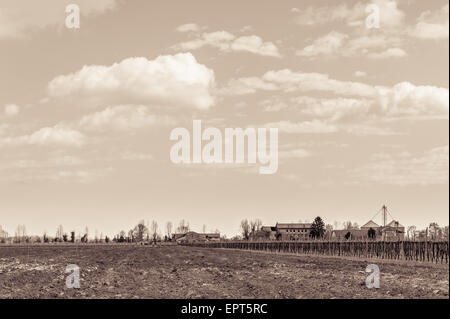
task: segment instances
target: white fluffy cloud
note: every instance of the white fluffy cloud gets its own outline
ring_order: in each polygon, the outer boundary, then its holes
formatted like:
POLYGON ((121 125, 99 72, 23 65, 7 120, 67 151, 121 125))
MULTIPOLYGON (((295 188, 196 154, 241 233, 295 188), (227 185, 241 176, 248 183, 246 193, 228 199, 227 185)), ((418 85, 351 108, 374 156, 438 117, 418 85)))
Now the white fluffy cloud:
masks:
POLYGON ((191 107, 201 109, 208 109, 215 103, 211 91, 215 85, 214 71, 197 62, 194 56, 189 53, 180 53, 175 55, 160 56, 153 60, 149 60, 143 57, 129 58, 109 66, 101 66, 97 65, 85 66, 80 70, 71 74, 56 77, 48 84, 48 94, 52 97, 75 97, 81 100, 90 99, 92 103, 106 105, 112 103, 155 103, 183 107, 191 107))
POLYGON ((275 57, 279 58, 281 55, 276 45, 269 41, 265 42, 258 36, 254 35, 237 37, 234 35, 226 31, 215 31, 217 32, 203 33, 197 38, 174 46, 173 48, 179 50, 194 50, 205 46, 209 46, 217 48, 222 51, 227 52, 249 52, 257 55, 275 57))
POLYGON ((183 33, 186 32, 196 32, 200 31, 200 27, 197 24, 193 23, 187 23, 189 24, 184 24, 179 26, 176 30, 183 33))
POLYGON ((337 51, 343 46, 344 42, 348 37, 347 35, 334 31, 333 31, 328 34, 315 40, 311 45, 307 46, 301 50, 298 50, 296 54, 299 56, 309 57, 321 55, 329 55, 333 54, 337 51))
POLYGON ((296 122, 286 121, 272 122, 265 125, 265 127, 270 128, 278 128, 280 132, 284 133, 307 134, 321 134, 332 133, 338 131, 338 127, 332 124, 323 121, 317 120, 307 121, 295 123, 296 122))
POLYGON ((423 39, 432 39, 436 40, 449 38, 449 4, 445 4, 440 10, 434 11, 425 11, 419 16, 418 21, 411 33, 412 36, 423 39))
POLYGON ((369 57, 376 59, 383 59, 399 57, 404 57, 407 55, 405 51, 403 49, 399 48, 390 48, 386 50, 381 52, 375 52, 368 54, 368 58, 369 57))
POLYGON ((366 35, 352 37, 346 34, 334 31, 316 39, 309 45, 301 49, 296 51, 296 55, 304 57, 313 58, 322 56, 329 57, 359 57, 378 58, 376 59, 395 57, 402 57, 406 55, 406 53, 403 49, 396 47, 402 44, 402 40, 394 36, 389 36, 382 34, 366 36, 366 35))
POLYGON ((367 75, 367 73, 363 71, 358 71, 360 70, 354 72, 354 74, 355 77, 366 77, 367 75))
POLYGON ((97 130, 101 131, 106 130, 131 131, 137 129, 165 124, 173 124, 173 121, 166 117, 158 116, 151 114, 146 106, 138 105, 121 105, 117 106, 108 107, 102 111, 84 116, 79 122, 80 127, 89 130, 97 130))
POLYGON ((20 110, 20 107, 18 105, 14 104, 7 104, 6 106, 5 104, 4 111, 5 115, 10 116, 14 116, 18 114, 20 110))
MULTIPOLYGON (((347 6, 346 4, 342 4, 331 6, 315 7, 311 6, 303 10, 298 10, 298 14, 295 21, 300 25, 307 26, 315 26, 339 22, 343 22, 349 26, 362 26, 367 16, 366 8, 369 2, 359 2, 352 6, 347 6)), ((369 3, 379 6, 380 13, 380 24, 384 27, 397 27, 402 25, 406 14, 397 7, 396 1, 390 0, 374 0, 369 3)))
MULTIPOLYGON (((381 116, 388 117, 429 117, 448 118, 449 112, 449 92, 447 88, 441 88, 433 86, 417 86, 408 82, 402 82, 392 87, 374 86, 358 82, 334 80, 326 74, 314 73, 294 72, 288 69, 266 72, 261 78, 255 77, 235 79, 229 82, 228 86, 222 90, 222 94, 250 94, 260 91, 280 91, 292 94, 299 93, 303 94, 307 92, 338 95, 338 97, 317 98, 307 97, 294 98, 290 101, 290 105, 310 114, 319 117, 324 115, 331 120, 344 118, 349 116, 358 117, 377 117, 381 116)), ((271 108, 271 105, 265 104, 266 110, 277 111, 287 108, 286 102, 280 107, 271 108)))
MULTIPOLYGON (((20 37, 25 35, 31 31, 35 31, 50 26, 63 26, 66 14, 65 9, 68 4, 75 3, 71 0, 41 0, 37 1, 19 0, 2 0, 0 3, 0 38, 20 37)), ((78 0, 74 2, 80 6, 80 14, 85 17, 104 13, 106 11, 116 9, 118 0, 78 0)))
POLYGON ((56 125, 52 127, 45 127, 38 130, 28 135, 24 135, 15 137, 10 137, 0 138, 0 146, 19 146, 23 145, 56 146, 73 146, 78 147, 82 146, 85 142, 85 136, 78 131, 61 125, 56 125))
POLYGON ((383 153, 373 155, 370 162, 366 165, 352 171, 353 175, 362 180, 385 184, 402 185, 400 186, 416 185, 448 184, 449 170, 449 148, 447 144, 446 146, 434 148, 418 154, 402 153, 394 155, 383 153))

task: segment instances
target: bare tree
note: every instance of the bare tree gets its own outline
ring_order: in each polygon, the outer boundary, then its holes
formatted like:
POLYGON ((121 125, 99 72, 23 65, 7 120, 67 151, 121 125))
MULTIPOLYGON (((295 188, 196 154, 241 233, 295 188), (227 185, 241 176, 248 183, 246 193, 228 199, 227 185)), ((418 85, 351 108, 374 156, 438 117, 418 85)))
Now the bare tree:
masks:
POLYGON ((158 235, 158 225, 156 221, 154 220, 152 220, 150 228, 150 231, 153 242, 156 242, 158 235))
POLYGON ((5 243, 8 237, 8 233, 2 229, 1 224, 0 226, 0 241, 1 243, 5 243))
POLYGON ((55 238, 59 241, 62 241, 63 239, 64 232, 63 230, 63 226, 61 225, 60 224, 57 228, 56 234, 55 238))
POLYGON ((416 226, 412 226, 414 225, 410 226, 409 226, 407 230, 407 235, 409 239, 415 240, 416 226))
POLYGON ((133 230, 133 236, 137 242, 143 241, 145 233, 148 231, 147 226, 146 228, 145 224, 143 220, 138 223, 133 230))
POLYGON ((449 227, 448 225, 444 227, 443 230, 443 239, 447 241, 449 240, 449 227))
POLYGON ((166 223, 166 234, 168 239, 170 239, 172 235, 172 230, 173 226, 172 221, 171 223, 170 221, 166 223))
POLYGON ((260 229, 262 225, 262 221, 260 219, 256 219, 251 221, 250 222, 250 230, 251 234, 255 234, 260 229))
POLYGON ((436 240, 441 238, 442 236, 442 231, 438 224, 435 222, 431 222, 429 226, 429 234, 432 240, 436 240))
POLYGON ((202 233, 206 233, 206 226, 205 223, 202 227, 202 233))
POLYGON ((243 239, 247 240, 249 239, 250 231, 250 225, 247 219, 245 219, 241 221, 240 228, 243 238, 243 239))
POLYGON ((176 230, 177 233, 186 233, 190 231, 190 227, 188 221, 187 223, 184 219, 180 221, 179 225, 176 230))
POLYGON ((347 221, 343 223, 343 228, 346 230, 351 230, 355 229, 354 226, 358 227, 359 226, 355 223, 350 222, 352 221, 347 221))
POLYGON ((16 229, 15 236, 15 242, 20 243, 25 242, 26 234, 26 229, 25 225, 18 225, 16 229))

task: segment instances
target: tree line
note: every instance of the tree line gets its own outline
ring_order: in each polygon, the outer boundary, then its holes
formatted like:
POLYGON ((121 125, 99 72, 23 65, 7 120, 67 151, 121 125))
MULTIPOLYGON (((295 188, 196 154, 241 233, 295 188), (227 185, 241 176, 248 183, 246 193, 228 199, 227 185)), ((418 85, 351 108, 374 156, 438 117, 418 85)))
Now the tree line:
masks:
MULTIPOLYGON (((32 236, 27 234, 25 225, 18 225, 13 236, 11 236, 0 226, 0 243, 89 243, 108 243, 112 242, 121 243, 150 242, 172 241, 174 233, 179 233, 183 234, 189 232, 191 229, 189 222, 183 219, 176 226, 170 221, 165 224, 163 229, 161 230, 157 222, 154 220, 150 222, 142 220, 137 223, 133 228, 127 231, 121 230, 115 235, 111 237, 104 235, 96 230, 94 235, 89 233, 88 226, 81 232, 75 233, 75 231, 65 232, 63 226, 59 225, 56 230, 55 235, 51 236, 45 231, 42 236, 32 236)), ((203 225, 202 230, 206 233, 206 225, 203 225)))

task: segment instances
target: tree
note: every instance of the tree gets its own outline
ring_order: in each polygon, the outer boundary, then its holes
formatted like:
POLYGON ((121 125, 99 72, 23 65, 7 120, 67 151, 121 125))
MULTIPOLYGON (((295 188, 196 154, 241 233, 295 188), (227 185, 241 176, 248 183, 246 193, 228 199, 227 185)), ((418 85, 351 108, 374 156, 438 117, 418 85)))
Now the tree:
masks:
POLYGON ((352 223, 351 221, 347 221, 343 223, 343 229, 346 230, 354 230, 359 228, 358 224, 355 222, 356 223, 352 223))
POLYGON ((152 220, 150 228, 150 231, 153 243, 154 241, 155 243, 158 236, 158 225, 156 221, 154 220, 152 220))
POLYGON ((327 224, 325 227, 325 237, 327 238, 331 238, 333 231, 333 226, 331 224, 327 224))
POLYGON ((148 230, 146 226, 145 225, 143 220, 141 220, 135 227, 133 230, 133 237, 134 237, 136 241, 140 242, 143 241, 144 237, 144 235, 148 230))
POLYGON ((248 240, 249 239, 250 231, 250 225, 247 219, 245 219, 241 221, 240 228, 242 236, 244 240, 248 240))
POLYGON ((251 221, 250 222, 250 232, 252 235, 256 233, 260 229, 262 225, 262 221, 260 219, 256 219, 251 221))
POLYGON ((444 227, 443 232, 443 236, 444 240, 448 241, 449 239, 449 227, 448 225, 444 227))
POLYGON ((310 237, 314 238, 315 239, 323 238, 325 231, 325 225, 320 216, 316 217, 311 225, 310 237))
POLYGON ((125 239, 126 233, 126 232, 122 230, 123 231, 120 231, 117 237, 118 239, 116 240, 120 243, 122 243, 126 241, 125 239))
POLYGON ((410 226, 409 226, 407 230, 407 235, 409 239, 415 240, 416 228, 416 226, 412 226, 414 225, 410 226))
POLYGON ((15 240, 13 240, 17 243, 20 243, 25 242, 26 233, 26 229, 25 225, 18 225, 16 229, 15 236, 15 240))
POLYGON ((166 233, 168 240, 170 240, 172 236, 172 230, 173 226, 172 221, 171 223, 170 221, 166 223, 166 233))
POLYGON ((63 241, 66 242, 68 241, 68 236, 65 232, 63 235, 63 241))
POLYGON ((429 234, 432 240, 435 240, 440 239, 441 235, 442 235, 442 231, 439 226, 436 222, 431 222, 429 226, 429 234))
POLYGON ((49 241, 49 239, 46 232, 44 232, 43 237, 43 241, 44 243, 48 243, 49 241))
POLYGON ((206 232, 206 227, 205 223, 202 227, 202 233, 205 234, 206 232))
POLYGON ((64 232, 63 230, 63 226, 61 225, 60 224, 57 228, 56 234, 55 237, 58 241, 62 241, 63 239, 64 232))
POLYGON ((73 231, 71 231, 71 237, 70 242, 73 243, 75 242, 75 232, 73 231))
POLYGON ((176 230, 176 232, 182 234, 186 233, 190 231, 190 227, 188 221, 187 223, 184 219, 180 221, 179 225, 176 230))

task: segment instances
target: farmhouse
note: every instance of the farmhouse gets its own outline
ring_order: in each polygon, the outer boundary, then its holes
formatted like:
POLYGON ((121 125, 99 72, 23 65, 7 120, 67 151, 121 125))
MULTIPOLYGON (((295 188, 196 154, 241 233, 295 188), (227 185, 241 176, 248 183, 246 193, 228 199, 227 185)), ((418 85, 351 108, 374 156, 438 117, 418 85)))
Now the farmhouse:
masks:
POLYGON ((274 226, 265 226, 261 227, 260 231, 256 232, 256 234, 252 235, 252 240, 304 240, 308 239, 310 234, 311 228, 312 223, 278 223, 274 226))
POLYGON ((277 238, 280 238, 282 240, 303 240, 308 239, 312 228, 311 229, 312 223, 277 223, 275 227, 277 231, 277 238))

